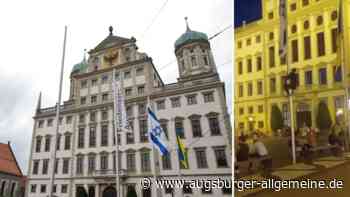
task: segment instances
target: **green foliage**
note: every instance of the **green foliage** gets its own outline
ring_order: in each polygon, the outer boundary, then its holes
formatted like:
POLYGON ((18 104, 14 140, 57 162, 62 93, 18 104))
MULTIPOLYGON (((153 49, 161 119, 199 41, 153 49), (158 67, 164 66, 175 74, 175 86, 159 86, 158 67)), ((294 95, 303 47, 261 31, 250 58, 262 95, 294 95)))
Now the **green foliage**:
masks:
POLYGON ((321 130, 325 130, 330 129, 332 125, 332 121, 331 117, 327 104, 325 102, 321 101, 318 106, 318 113, 316 118, 316 122, 319 129, 321 130))
POLYGON ((283 124, 283 120, 282 113, 277 105, 273 105, 271 111, 271 117, 270 115, 271 119, 270 121, 271 125, 271 129, 275 132, 279 129, 282 129, 284 125, 283 124))

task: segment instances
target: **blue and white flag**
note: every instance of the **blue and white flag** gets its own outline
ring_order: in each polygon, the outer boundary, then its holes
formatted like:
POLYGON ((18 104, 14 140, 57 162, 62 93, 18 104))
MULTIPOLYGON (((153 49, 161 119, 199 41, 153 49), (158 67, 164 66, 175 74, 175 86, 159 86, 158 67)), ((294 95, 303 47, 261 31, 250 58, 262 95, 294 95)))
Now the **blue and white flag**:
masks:
POLYGON ((167 148, 167 145, 164 143, 166 138, 165 132, 163 130, 157 118, 150 108, 149 107, 147 108, 148 114, 149 129, 148 133, 149 139, 152 144, 157 148, 162 156, 167 155, 169 152, 167 148))

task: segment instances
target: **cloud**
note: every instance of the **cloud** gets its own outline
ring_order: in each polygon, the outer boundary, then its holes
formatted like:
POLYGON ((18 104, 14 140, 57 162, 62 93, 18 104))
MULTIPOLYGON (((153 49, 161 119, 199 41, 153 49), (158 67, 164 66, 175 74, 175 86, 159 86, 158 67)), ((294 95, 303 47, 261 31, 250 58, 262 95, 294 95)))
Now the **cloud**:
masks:
POLYGON ((1 94, 0 99, 0 142, 7 143, 7 141, 10 141, 15 155, 22 170, 26 175, 27 163, 29 153, 30 141, 32 133, 32 126, 33 122, 32 117, 35 107, 32 86, 31 87, 32 81, 30 78, 23 76, 11 76, 0 74, 0 90, 1 94))

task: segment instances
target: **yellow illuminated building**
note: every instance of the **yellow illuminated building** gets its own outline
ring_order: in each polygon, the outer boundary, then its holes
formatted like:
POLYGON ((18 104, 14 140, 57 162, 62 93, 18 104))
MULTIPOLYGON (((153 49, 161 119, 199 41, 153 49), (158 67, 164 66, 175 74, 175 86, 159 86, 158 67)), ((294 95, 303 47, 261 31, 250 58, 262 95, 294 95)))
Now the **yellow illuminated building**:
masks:
MULTIPOLYGON (((339 14, 339 1, 335 0, 288 0, 287 6, 288 12, 288 61, 291 68, 296 68, 298 75, 298 86, 293 97, 294 115, 295 119, 294 126, 299 127, 305 123, 316 128, 316 119, 319 101, 323 101, 327 103, 332 118, 334 123, 336 117, 344 112, 344 102, 345 88, 337 40, 339 36, 337 29, 339 14)), ((235 62, 234 66, 235 94, 234 102, 235 124, 235 135, 239 135, 243 130, 246 135, 253 130, 258 129, 268 134, 272 134, 270 122, 272 105, 277 105, 282 113, 285 126, 290 124, 290 117, 288 100, 283 87, 283 79, 287 72, 286 60, 281 59, 278 54, 279 46, 279 21, 279 0, 262 0, 262 18, 235 29, 235 62)), ((350 54, 349 30, 350 24, 350 0, 343 0, 343 16, 344 50, 345 54, 350 54)), ((350 55, 345 55, 345 72, 350 71, 350 55)))

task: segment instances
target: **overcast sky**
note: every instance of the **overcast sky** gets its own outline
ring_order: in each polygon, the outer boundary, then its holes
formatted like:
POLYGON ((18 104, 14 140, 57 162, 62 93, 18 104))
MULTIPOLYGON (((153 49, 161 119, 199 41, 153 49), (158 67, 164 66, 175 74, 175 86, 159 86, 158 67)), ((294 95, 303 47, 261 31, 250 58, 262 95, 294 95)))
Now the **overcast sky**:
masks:
MULTIPOLYGON (((73 65, 81 61, 83 57, 83 51, 92 49, 108 35, 108 26, 113 25, 115 35, 129 38, 133 35, 137 40, 137 44, 140 52, 145 52, 152 58, 156 67, 160 68, 174 60, 174 42, 185 30, 184 16, 188 16, 191 29, 207 33, 209 37, 233 23, 233 0, 168 0, 167 4, 151 26, 151 22, 166 0, 157 0, 145 1, 141 0, 85 1, 81 0, 69 1, 64 0, 56 1, 38 0, 24 1, 13 0, 0 2, 0 22, 1 26, 0 41, 0 142, 11 141, 15 153, 23 173, 27 175, 27 169, 33 124, 33 117, 39 92, 42 91, 43 97, 43 107, 53 106, 57 100, 64 25, 68 25, 68 32, 63 93, 63 100, 67 100, 69 93, 69 75, 73 65)), ((210 41, 212 49, 221 79, 226 82, 227 101, 231 112, 232 52, 232 28, 210 41)), ((176 82, 178 74, 176 61, 159 72, 165 83, 176 82)))

